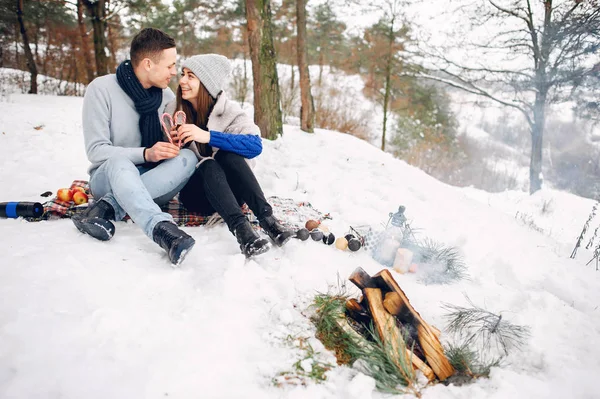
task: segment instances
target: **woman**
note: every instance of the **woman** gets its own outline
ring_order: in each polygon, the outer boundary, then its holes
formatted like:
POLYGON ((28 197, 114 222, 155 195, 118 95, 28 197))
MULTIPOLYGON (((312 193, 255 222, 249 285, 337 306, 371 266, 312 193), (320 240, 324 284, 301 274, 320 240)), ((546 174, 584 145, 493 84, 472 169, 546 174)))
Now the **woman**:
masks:
POLYGON ((229 100, 223 90, 231 69, 230 61, 226 57, 214 54, 192 56, 184 62, 176 98, 164 108, 166 112, 172 115, 180 109, 186 113, 186 124, 181 125, 172 137, 195 152, 200 161, 194 174, 180 193, 179 199, 188 210, 205 215, 211 215, 216 211, 224 220, 240 245, 241 250, 247 257, 266 252, 269 248, 268 242, 257 234, 241 210, 241 204, 246 203, 258 219, 260 225, 276 245, 283 246, 295 233, 283 227, 272 215, 272 209, 266 200, 264 194, 249 165, 254 162, 253 158, 262 153, 262 145, 259 128, 237 103, 229 100))

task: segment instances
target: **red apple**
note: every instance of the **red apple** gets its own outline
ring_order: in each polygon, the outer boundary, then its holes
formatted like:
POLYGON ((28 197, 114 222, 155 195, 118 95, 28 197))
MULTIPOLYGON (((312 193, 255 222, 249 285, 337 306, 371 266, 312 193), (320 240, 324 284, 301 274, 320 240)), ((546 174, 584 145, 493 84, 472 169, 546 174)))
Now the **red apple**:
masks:
POLYGON ((73 192, 69 189, 65 188, 62 188, 57 191, 57 198, 62 201, 68 202, 72 201, 73 197, 73 192))
POLYGON ((80 205, 88 202, 88 197, 86 193, 82 191, 75 191, 75 192, 73 195, 73 202, 74 200, 75 204, 80 205))
POLYGON ((71 189, 71 190, 73 193, 73 195, 76 191, 80 191, 87 194, 85 189, 82 187, 76 186, 71 189))

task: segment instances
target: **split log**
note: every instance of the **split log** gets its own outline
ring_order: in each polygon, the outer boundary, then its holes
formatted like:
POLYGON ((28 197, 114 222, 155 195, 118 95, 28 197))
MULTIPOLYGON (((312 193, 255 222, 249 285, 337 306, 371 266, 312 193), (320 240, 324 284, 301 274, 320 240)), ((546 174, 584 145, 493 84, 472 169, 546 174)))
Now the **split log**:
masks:
POLYGON ((346 303, 346 309, 350 311, 353 311, 357 313, 365 313, 366 311, 360 303, 354 298, 350 298, 346 303))
POLYGON ((433 370, 407 348, 401 335, 395 319, 384 309, 381 290, 377 288, 365 288, 363 291, 367 300, 374 324, 377 328, 377 332, 383 343, 390 346, 391 350, 391 355, 399 370, 405 377, 409 381, 414 379, 414 375, 406 375, 406 370, 402 367, 400 359, 400 345, 404 346, 405 356, 410 359, 414 367, 422 371, 425 376, 431 381, 435 378, 433 370))
POLYGON ((355 298, 351 298, 346 301, 345 307, 345 311, 347 318, 351 320, 350 324, 357 332, 366 337, 368 337, 368 332, 370 325, 371 321, 371 317, 367 309, 359 302, 355 298))
POLYGON ((349 280, 356 285, 359 289, 363 290, 366 288, 377 288, 377 286, 370 275, 363 269, 360 267, 354 270, 352 274, 350 275, 349 280))
POLYGON ((441 381, 443 381, 454 373, 454 369, 446 357, 439 339, 430 326, 422 319, 420 315, 413 307, 405 294, 394 279, 388 270, 383 270, 371 278, 377 284, 375 285, 390 293, 386 295, 385 309, 391 314, 395 316, 403 323, 410 323, 416 327, 418 335, 418 341, 422 348, 427 362, 441 381))

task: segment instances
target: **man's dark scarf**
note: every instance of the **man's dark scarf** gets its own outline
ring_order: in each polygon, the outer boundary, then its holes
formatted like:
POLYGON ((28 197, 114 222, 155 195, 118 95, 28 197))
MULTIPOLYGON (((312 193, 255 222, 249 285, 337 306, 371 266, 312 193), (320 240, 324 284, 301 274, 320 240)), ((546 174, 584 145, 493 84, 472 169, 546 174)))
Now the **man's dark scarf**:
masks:
POLYGON ((140 115, 139 122, 139 127, 142 139, 142 147, 150 148, 157 142, 163 140, 163 134, 158 114, 158 110, 162 102, 163 94, 163 90, 153 86, 148 89, 144 89, 135 74, 130 60, 126 60, 120 64, 116 71, 116 75, 119 85, 124 91, 133 101, 137 111, 140 115))

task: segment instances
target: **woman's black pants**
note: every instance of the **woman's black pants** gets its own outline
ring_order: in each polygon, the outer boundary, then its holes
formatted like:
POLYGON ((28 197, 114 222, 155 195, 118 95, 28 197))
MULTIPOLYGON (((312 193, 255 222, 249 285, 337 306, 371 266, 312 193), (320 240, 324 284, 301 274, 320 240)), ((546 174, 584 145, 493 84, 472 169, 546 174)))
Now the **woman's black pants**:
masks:
POLYGON ((260 186, 254 174, 247 163, 244 157, 227 151, 219 150, 213 159, 209 159, 202 162, 188 182, 180 192, 179 199, 188 210, 205 215, 211 215, 216 211, 224 220, 232 232, 247 219, 240 208, 245 202, 259 220, 272 215, 272 208, 268 203, 260 186))

